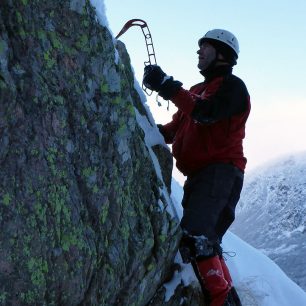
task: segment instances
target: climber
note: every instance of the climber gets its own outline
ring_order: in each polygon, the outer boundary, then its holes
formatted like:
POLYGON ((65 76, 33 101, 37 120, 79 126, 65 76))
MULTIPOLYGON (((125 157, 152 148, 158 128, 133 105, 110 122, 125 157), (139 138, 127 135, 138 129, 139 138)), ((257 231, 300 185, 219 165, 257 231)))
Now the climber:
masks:
POLYGON ((234 219, 236 205, 239 199, 242 187, 246 160, 243 153, 243 141, 245 134, 245 126, 250 110, 250 98, 246 87, 243 81, 231 72, 238 58, 239 48, 237 38, 227 30, 215 29, 206 33, 198 42, 198 67, 205 80, 187 90, 183 89, 182 83, 165 74, 158 65, 150 65, 145 67, 143 83, 146 87, 157 92, 164 100, 171 100, 179 110, 173 115, 172 121, 164 125, 157 125, 167 144, 172 144, 172 150, 178 169, 187 177, 184 187, 184 193, 182 204, 184 210, 181 225, 183 236, 180 247, 180 252, 184 262, 191 262, 200 281, 203 291, 210 301, 210 306, 235 305, 241 305, 232 283, 231 277, 223 258, 221 244, 223 236, 234 219))

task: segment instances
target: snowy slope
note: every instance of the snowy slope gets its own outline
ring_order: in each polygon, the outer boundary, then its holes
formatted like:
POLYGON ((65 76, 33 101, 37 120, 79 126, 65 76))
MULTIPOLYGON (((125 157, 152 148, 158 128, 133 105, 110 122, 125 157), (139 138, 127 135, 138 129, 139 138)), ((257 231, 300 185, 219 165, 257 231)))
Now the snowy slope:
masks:
POLYGON ((236 220, 230 229, 241 238, 263 252, 276 262, 285 272, 289 277, 306 290, 306 189, 306 153, 294 156, 290 156, 277 161, 271 164, 267 164, 248 175, 245 181, 244 187, 238 207, 236 220))
MULTIPOLYGON (((306 305, 306 293, 283 273, 283 271, 270 259, 259 251, 249 245, 229 231, 225 236, 223 242, 223 248, 225 252, 230 252, 226 260, 233 278, 234 283, 238 291, 242 301, 242 306, 301 306, 306 305)), ((172 198, 178 210, 180 217, 182 212, 180 204, 183 192, 181 186, 173 179, 172 186, 172 198)), ((184 269, 182 275, 176 275, 176 280, 172 280, 171 284, 174 286, 181 280, 188 285, 191 281, 196 279, 188 265, 183 265, 184 269)), ((171 287, 166 288, 171 292, 171 287)))

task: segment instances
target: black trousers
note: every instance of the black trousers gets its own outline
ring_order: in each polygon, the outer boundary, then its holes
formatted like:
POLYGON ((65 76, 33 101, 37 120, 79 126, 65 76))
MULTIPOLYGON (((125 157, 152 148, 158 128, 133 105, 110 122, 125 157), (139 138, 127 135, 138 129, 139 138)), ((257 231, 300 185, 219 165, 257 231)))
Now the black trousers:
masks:
POLYGON ((230 164, 223 164, 213 164, 206 167, 196 175, 187 178, 184 187, 184 196, 182 201, 182 205, 184 209, 183 213, 183 217, 181 221, 181 226, 186 234, 196 236, 205 236, 210 242, 220 244, 223 236, 235 218, 235 208, 239 200, 243 182, 244 175, 242 171, 236 167, 230 164))

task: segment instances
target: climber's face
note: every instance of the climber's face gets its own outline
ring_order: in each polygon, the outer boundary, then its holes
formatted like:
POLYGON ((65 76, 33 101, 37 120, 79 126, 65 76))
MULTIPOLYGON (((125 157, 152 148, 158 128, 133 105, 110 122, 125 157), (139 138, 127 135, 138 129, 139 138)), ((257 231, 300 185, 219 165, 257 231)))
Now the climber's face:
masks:
POLYGON ((198 57, 198 67, 201 71, 205 71, 209 66, 216 58, 216 50, 212 45, 207 42, 203 42, 200 46, 199 50, 197 51, 198 57))

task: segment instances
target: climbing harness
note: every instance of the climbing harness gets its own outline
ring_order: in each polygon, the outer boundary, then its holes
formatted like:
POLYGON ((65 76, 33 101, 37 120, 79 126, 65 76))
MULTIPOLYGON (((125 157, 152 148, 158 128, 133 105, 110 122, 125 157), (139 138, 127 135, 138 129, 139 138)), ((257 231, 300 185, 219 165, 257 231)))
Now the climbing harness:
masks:
MULTIPOLYGON (((140 19, 132 19, 127 22, 126 23, 118 34, 115 38, 117 39, 123 34, 130 28, 133 26, 139 26, 141 29, 145 38, 146 48, 147 50, 148 60, 144 62, 144 66, 151 65, 155 65, 157 64, 155 52, 151 34, 149 28, 147 24, 144 20, 140 19)), ((146 93, 148 96, 152 96, 153 91, 149 89, 142 83, 142 88, 146 93)), ((156 101, 159 106, 161 106, 161 102, 158 99, 158 94, 156 97, 156 101)), ((169 101, 168 103, 168 110, 169 108, 169 101)))

